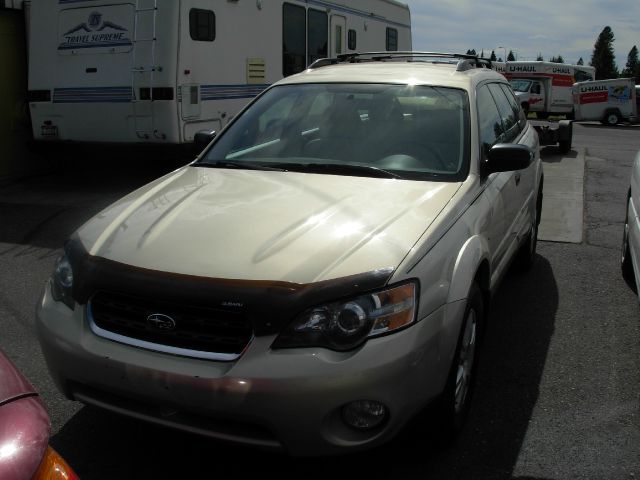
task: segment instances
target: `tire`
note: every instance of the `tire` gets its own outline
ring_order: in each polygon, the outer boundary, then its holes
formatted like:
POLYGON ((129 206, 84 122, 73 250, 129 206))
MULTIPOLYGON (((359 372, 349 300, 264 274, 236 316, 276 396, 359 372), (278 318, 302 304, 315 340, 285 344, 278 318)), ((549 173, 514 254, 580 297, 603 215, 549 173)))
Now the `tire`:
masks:
POLYGON ((566 154, 571 152, 573 132, 572 134, 573 126, 572 121, 562 120, 559 123, 559 149, 562 154, 566 154))
POLYGON ((630 250, 629 239, 629 232, 628 213, 631 197, 628 196, 623 233, 623 236, 621 250, 621 269, 623 278, 632 290, 637 293, 637 285, 635 279, 630 250))
POLYGON ((620 121, 620 114, 615 111, 610 111, 606 112, 603 118, 602 123, 609 126, 613 126, 617 125, 620 121))
POLYGON ((456 348, 445 389, 440 400, 439 417, 439 438, 445 445, 451 442, 460 432, 463 428, 469 413, 476 377, 480 343, 484 326, 484 302, 482 292, 474 281, 469 293, 459 336, 456 348))
POLYGON ((543 195, 541 186, 539 189, 536 204, 535 213, 532 219, 529 232, 525 241, 521 246, 516 259, 516 263, 520 271, 528 271, 533 267, 536 257, 538 228, 540 223, 541 217, 542 201, 543 195))

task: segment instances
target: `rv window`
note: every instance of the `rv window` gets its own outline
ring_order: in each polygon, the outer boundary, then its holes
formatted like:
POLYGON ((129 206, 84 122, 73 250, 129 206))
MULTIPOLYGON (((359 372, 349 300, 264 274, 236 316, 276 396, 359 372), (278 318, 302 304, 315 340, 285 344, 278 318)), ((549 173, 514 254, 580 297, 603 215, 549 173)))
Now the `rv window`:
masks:
POLYGON ((352 50, 356 50, 357 46, 357 34, 355 30, 351 29, 348 32, 348 49, 352 50))
POLYGON ((286 3, 283 6, 283 76, 288 76, 303 71, 306 65, 306 8, 286 3))
POLYGON ((189 15, 190 37, 196 41, 206 41, 210 42, 215 40, 215 15, 213 11, 194 8, 190 10, 189 15))
POLYGON ((326 12, 317 10, 309 9, 308 14, 308 53, 307 64, 311 64, 318 59, 328 57, 328 17, 326 12))
POLYGON ((396 29, 387 27, 386 32, 386 51, 398 51, 398 30, 396 29))

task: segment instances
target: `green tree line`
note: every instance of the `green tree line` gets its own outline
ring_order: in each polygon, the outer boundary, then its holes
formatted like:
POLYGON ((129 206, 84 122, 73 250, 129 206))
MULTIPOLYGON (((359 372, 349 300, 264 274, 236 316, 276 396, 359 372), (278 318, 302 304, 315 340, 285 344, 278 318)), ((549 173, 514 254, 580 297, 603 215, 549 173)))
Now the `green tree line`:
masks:
MULTIPOLYGON (((596 79, 603 79, 623 77, 628 77, 635 78, 636 83, 640 83, 640 60, 637 46, 635 44, 628 53, 627 61, 625 66, 620 72, 616 64, 613 44, 615 40, 615 36, 612 30, 609 26, 605 26, 595 42, 591 60, 589 64, 596 68, 596 79)), ((549 57, 548 61, 556 63, 566 63, 562 55, 549 57)), ((492 51, 489 58, 493 61, 503 62, 502 58, 496 56, 495 51, 492 51)), ((514 53, 510 50, 507 56, 507 61, 516 61, 514 53)), ((469 49, 466 54, 477 55, 476 49, 469 49)), ((585 60, 581 57, 577 60, 576 64, 583 65, 585 60)), ((540 52, 535 60, 542 61, 545 60, 540 52)), ((484 57, 484 50, 479 56, 484 57)))

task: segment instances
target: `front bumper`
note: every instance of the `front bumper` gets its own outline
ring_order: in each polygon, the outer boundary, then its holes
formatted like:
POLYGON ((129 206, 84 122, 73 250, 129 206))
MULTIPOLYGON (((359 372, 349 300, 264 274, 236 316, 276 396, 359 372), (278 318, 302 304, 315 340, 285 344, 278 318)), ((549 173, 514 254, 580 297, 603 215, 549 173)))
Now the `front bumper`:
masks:
POLYGON ((361 348, 351 352, 335 352, 320 348, 271 350, 274 335, 254 338, 244 354, 233 363, 182 357, 138 348, 96 336, 89 327, 85 307, 77 305, 73 312, 63 304, 53 300, 48 285, 35 312, 38 336, 51 373, 61 391, 68 397, 152 422, 238 443, 285 450, 294 455, 323 455, 361 449, 380 444, 390 439, 432 399, 442 392, 452 359, 441 354, 444 330, 449 322, 459 322, 465 308, 465 301, 445 305, 408 329, 383 337, 370 340, 361 348), (344 424, 341 415, 342 406, 356 400, 377 400, 388 406, 389 418, 381 427, 370 431, 357 431, 344 424))

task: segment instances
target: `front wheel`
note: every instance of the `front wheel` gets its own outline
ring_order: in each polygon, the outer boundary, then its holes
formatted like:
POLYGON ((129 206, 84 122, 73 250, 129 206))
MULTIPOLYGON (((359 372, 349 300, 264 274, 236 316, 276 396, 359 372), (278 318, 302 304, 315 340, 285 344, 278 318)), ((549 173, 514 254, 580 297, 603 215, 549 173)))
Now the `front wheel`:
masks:
POLYGON ((450 371, 446 387, 441 400, 441 435, 445 441, 450 441, 462 430, 468 414, 475 382, 479 352, 479 343, 484 322, 484 300, 480 289, 475 282, 470 289, 459 338, 450 371))

